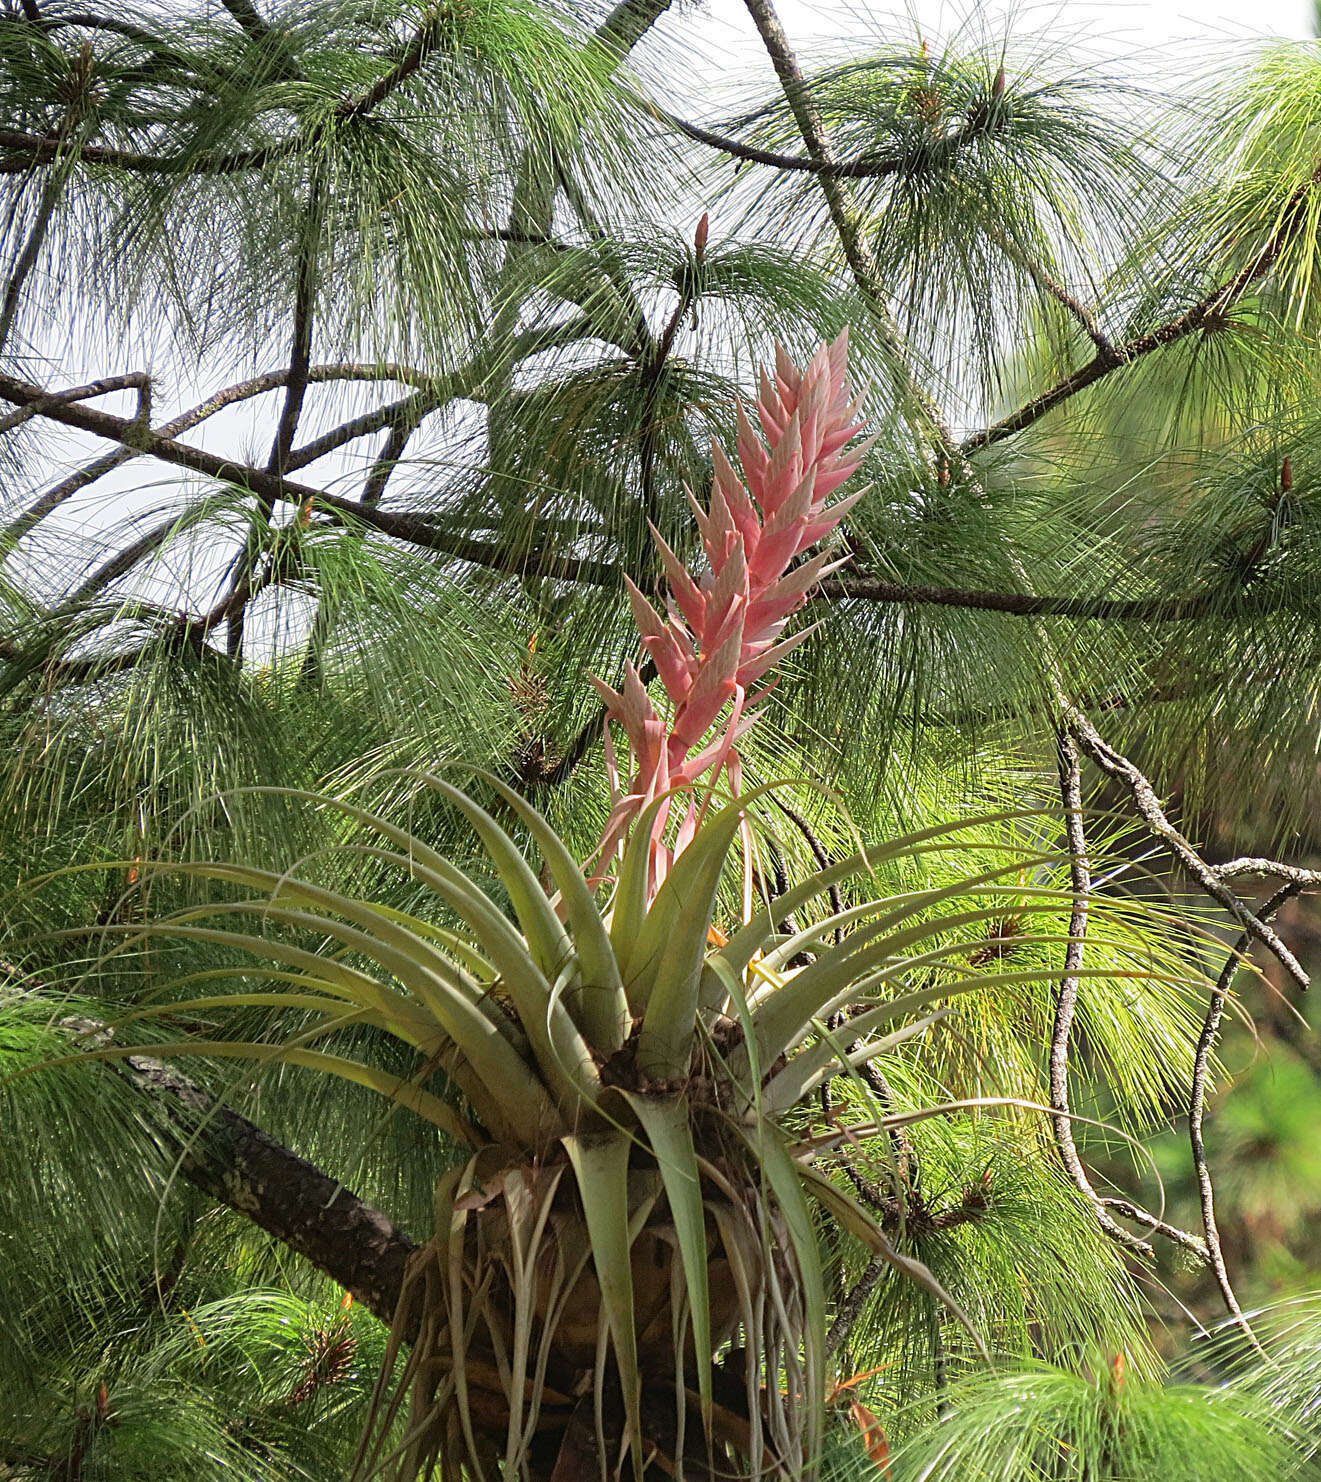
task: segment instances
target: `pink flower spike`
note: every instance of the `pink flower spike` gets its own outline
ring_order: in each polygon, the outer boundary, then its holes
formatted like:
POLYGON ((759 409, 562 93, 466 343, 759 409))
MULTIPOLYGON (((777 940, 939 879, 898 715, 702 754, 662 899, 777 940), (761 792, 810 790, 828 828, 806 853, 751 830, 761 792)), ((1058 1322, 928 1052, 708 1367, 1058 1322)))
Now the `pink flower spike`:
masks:
POLYGON ((671 734, 672 740, 682 739, 687 750, 691 750, 700 740, 737 688, 737 675, 742 646, 742 632, 740 624, 709 656, 703 655, 704 663, 695 680, 690 693, 679 709, 671 734))
POLYGON ((745 406, 740 402, 737 408, 737 447, 739 458, 748 482, 754 486, 758 486, 764 477, 768 456, 764 446, 747 416, 745 406))
MULTIPOLYGON (((675 709, 668 727, 657 712, 633 664, 627 667, 622 694, 595 680, 609 715, 626 733, 637 773, 613 810, 599 853, 609 858, 646 800, 701 782, 715 788, 723 771, 737 796, 743 773, 735 745, 759 719, 762 704, 777 682, 773 672, 814 630, 810 627, 783 639, 785 624, 819 582, 842 563, 829 552, 819 552, 790 570, 795 560, 837 527, 860 495, 826 503, 855 470, 866 447, 852 442, 864 424, 846 383, 848 337, 845 331, 800 370, 783 346, 776 345, 774 372, 762 371, 755 419, 741 403, 736 406, 737 444, 742 480, 720 446, 713 446, 713 481, 706 510, 685 488, 707 556, 710 573, 697 582, 656 530, 652 532, 669 589, 664 618, 633 583, 627 584, 635 621, 675 709)), ((710 800, 690 800, 674 834, 669 802, 660 809, 647 843, 652 893, 699 827, 710 800)), ((618 769, 608 737, 612 792, 618 793, 618 769)))
POLYGON ((835 529, 850 509, 870 490, 870 485, 853 495, 849 496, 830 507, 818 518, 807 522, 803 528, 802 539, 804 548, 814 544, 835 529))

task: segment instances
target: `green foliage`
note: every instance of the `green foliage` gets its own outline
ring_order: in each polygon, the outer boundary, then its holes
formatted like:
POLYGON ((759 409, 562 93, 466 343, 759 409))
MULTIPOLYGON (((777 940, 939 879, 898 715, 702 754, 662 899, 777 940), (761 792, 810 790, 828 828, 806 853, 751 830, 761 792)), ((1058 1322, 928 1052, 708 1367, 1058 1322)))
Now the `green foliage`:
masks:
POLYGON ((1250 1479, 1284 1478, 1298 1473, 1288 1431, 1263 1407, 1240 1393, 1193 1386, 1156 1386, 1126 1375, 1122 1354, 1086 1376, 1042 1367, 975 1377, 949 1396, 950 1416, 900 1452, 894 1470, 897 1478, 978 1482, 1045 1482, 1049 1479, 1094 1479, 1099 1482, 1126 1482, 1130 1479, 1161 1478, 1173 1482, 1195 1482, 1217 1473, 1250 1479))

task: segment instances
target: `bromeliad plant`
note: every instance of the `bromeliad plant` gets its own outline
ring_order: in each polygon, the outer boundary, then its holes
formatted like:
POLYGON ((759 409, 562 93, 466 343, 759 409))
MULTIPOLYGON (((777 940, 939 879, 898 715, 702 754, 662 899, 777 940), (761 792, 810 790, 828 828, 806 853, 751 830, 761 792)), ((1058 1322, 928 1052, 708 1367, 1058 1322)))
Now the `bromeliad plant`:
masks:
POLYGON ((168 867, 244 895, 181 910, 149 929, 197 944, 238 949, 244 963, 217 972, 257 980, 253 991, 176 996, 166 1011, 195 1016, 238 1005, 303 1015, 298 1037, 271 1046, 220 1040, 154 1049, 275 1058, 361 1082, 435 1124, 463 1153, 436 1190, 436 1230, 412 1265, 392 1339, 398 1376, 360 1457, 359 1473, 427 1474, 541 1478, 625 1471, 639 1477, 804 1476, 815 1466, 822 1427, 827 1306, 817 1222, 831 1220, 940 1296, 938 1285, 818 1163, 800 1110, 818 1088, 925 1030, 954 995, 1038 977, 971 948, 1011 914, 1069 900, 1021 873, 1046 857, 1010 848, 972 880, 899 889, 842 909, 821 904, 849 877, 968 846, 968 823, 951 823, 835 862, 749 912, 727 941, 710 929, 738 836, 766 789, 718 801, 717 775, 739 784, 736 740, 753 720, 767 673, 797 640, 779 633, 832 558, 823 552, 791 565, 835 526, 849 501, 826 504, 858 460, 842 338, 800 374, 782 357, 757 406, 768 447, 743 418, 740 450, 750 492, 718 453, 710 510, 698 514, 711 571, 698 581, 661 545, 674 600, 664 621, 635 589, 633 605, 674 710, 663 719, 632 668, 622 694, 605 693, 634 750, 634 781, 613 811, 600 852, 618 863, 600 890, 545 820, 504 782, 485 777, 496 806, 542 857, 540 876, 504 822, 448 780, 418 773, 413 779, 468 819, 500 881, 502 900, 423 840, 350 799, 317 799, 358 831, 349 848, 363 864, 400 871, 426 901, 409 910, 321 885, 307 869, 280 874, 233 863, 168 867), (418 1075, 404 1079, 340 1051, 334 1036, 367 1025, 417 1052, 418 1075), (670 817, 680 787, 686 811, 670 817))

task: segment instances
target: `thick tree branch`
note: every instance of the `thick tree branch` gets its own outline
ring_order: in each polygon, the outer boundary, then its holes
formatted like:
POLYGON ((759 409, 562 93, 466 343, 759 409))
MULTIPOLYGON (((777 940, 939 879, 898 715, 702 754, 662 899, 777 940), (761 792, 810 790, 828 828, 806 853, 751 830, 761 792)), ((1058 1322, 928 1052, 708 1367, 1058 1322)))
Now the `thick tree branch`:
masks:
MULTIPOLYGON (((175 1149, 182 1176, 207 1195, 240 1214, 313 1263, 387 1325, 393 1321, 407 1263, 416 1244, 384 1214, 237 1113, 215 1102, 207 1093, 170 1066, 143 1054, 125 1058, 120 1072, 163 1107, 178 1136, 175 1149)), ((103 1036, 105 1027, 86 1020, 66 1026, 82 1033, 103 1036)))

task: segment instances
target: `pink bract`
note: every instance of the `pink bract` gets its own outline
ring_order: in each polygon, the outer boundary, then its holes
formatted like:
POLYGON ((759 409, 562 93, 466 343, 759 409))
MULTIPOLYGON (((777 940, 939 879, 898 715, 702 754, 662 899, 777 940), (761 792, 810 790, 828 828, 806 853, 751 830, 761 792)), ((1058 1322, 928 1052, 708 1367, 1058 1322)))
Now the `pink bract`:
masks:
MULTIPOLYGON (((799 372, 783 348, 777 345, 774 376, 762 373, 754 426, 741 403, 738 409, 738 448, 742 480, 719 445, 713 445, 714 477, 707 511, 690 498, 710 570, 697 580, 652 527, 669 590, 664 618, 626 577, 635 620, 674 710, 668 726, 654 706, 635 665, 628 663, 622 693, 593 677, 608 714, 627 735, 635 772, 626 792, 621 792, 607 723, 607 743, 616 800, 597 855, 604 865, 626 837, 634 817, 659 795, 725 774, 737 792, 740 772, 736 743, 759 718, 758 708, 774 682, 765 678, 813 629, 809 627, 785 640, 783 630, 815 584, 843 563, 822 552, 793 567, 794 561, 831 532, 865 490, 828 505, 827 501, 856 469, 868 445, 852 442, 863 423, 847 386, 847 329, 799 372)), ((672 845, 663 843, 671 808, 661 807, 652 832, 650 889, 654 892, 700 822, 699 802, 690 798, 672 845)))

